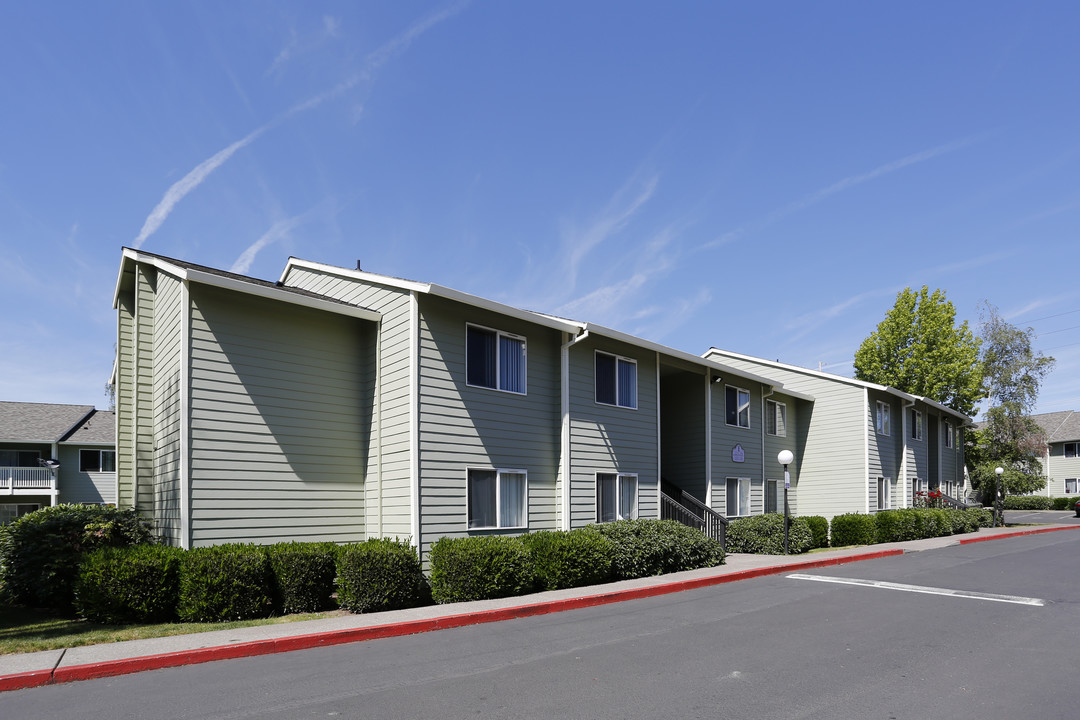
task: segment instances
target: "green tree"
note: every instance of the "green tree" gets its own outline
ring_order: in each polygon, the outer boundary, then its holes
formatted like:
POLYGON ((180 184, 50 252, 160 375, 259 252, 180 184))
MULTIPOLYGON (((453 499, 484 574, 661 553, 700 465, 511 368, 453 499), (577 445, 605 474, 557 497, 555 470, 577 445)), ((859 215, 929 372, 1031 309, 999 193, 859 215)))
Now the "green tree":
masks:
POLYGON ((955 309, 943 290, 937 289, 931 294, 925 285, 918 293, 907 287, 897 295, 896 303, 873 333, 863 341, 855 355, 855 378, 888 386, 910 393, 929 398, 967 415, 973 415, 978 401, 985 397, 982 386, 982 370, 979 353, 980 341, 973 335, 966 321, 957 326, 955 309))
POLYGON ((1029 416, 1035 409, 1043 378, 1054 368, 1055 360, 1031 349, 1034 332, 1031 328, 1020 329, 1004 320, 996 307, 984 301, 980 322, 982 341, 983 388, 990 405, 984 418, 986 424, 968 448, 968 458, 972 465, 972 486, 981 490, 984 498, 992 496, 997 485, 995 469, 1000 466, 1005 471, 1002 477, 1003 494, 1027 494, 1044 488, 1046 481, 1040 461, 1046 446, 1046 434, 1029 416))

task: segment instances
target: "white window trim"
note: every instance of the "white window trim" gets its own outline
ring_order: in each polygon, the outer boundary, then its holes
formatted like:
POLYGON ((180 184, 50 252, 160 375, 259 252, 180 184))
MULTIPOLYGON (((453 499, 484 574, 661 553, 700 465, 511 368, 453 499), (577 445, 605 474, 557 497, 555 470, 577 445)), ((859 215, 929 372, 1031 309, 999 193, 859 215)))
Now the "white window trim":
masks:
POLYGON ((879 476, 877 479, 877 494, 876 509, 879 511, 893 509, 892 496, 892 484, 890 479, 885 477, 879 476))
POLYGON ((465 373, 466 385, 470 387, 517 395, 528 395, 528 354, 527 337, 474 323, 466 322, 465 361, 466 369, 465 373), (477 385, 469 382, 468 359, 468 332, 469 328, 495 333, 496 337, 495 368, 495 376, 496 388, 484 385, 477 385), (523 378, 523 391, 519 392, 498 387, 501 376, 501 356, 499 339, 504 337, 522 342, 524 355, 523 378))
POLYGON ((1070 493, 1069 486, 1069 482, 1073 483, 1073 489, 1071 492, 1075 494, 1080 490, 1080 482, 1078 482, 1078 478, 1064 478, 1064 493, 1070 493))
POLYGON ((943 425, 945 436, 945 440, 944 445, 946 449, 953 449, 955 446, 955 441, 952 421, 947 420, 943 420, 943 425))
POLYGON ((891 436, 891 404, 878 400, 876 405, 877 411, 875 418, 875 427, 877 434, 885 436, 891 436), (887 418, 887 422, 888 427, 883 427, 886 423, 883 423, 882 418, 887 418))
MULTIPOLYGON (((751 477, 738 477, 730 476, 725 478, 725 487, 724 491, 725 503, 725 516, 730 518, 749 517, 753 515, 752 510, 753 500, 752 493, 753 489, 751 477), (747 497, 747 505, 745 509, 746 513, 736 514, 731 513, 730 509, 727 505, 727 483, 732 480, 738 481, 738 494, 741 498, 743 482, 748 487, 747 497)), ((763 508, 764 506, 764 497, 763 499, 763 508)))
POLYGON ((88 474, 93 473, 115 473, 117 459, 115 450, 103 449, 79 448, 79 472, 88 474), (83 470, 83 464, 82 459, 83 453, 97 453, 98 457, 98 470, 83 470), (105 465, 103 458, 104 453, 113 453, 113 470, 104 470, 100 468, 105 465))
POLYGON ((624 478, 632 478, 635 484, 634 503, 629 515, 630 519, 637 519, 640 495, 640 486, 637 473, 631 473, 611 471, 597 471, 595 475, 594 489, 595 487, 596 523, 605 522, 600 519, 600 475, 612 475, 616 477, 615 492, 616 519, 618 519, 625 514, 620 506, 622 498, 622 483, 624 478))
POLYGON ((638 410, 638 382, 639 378, 637 365, 639 364, 636 359, 601 350, 595 350, 593 367, 594 391, 593 395, 594 403, 600 405, 607 407, 616 407, 631 410, 638 410), (602 402, 596 399, 596 383, 597 385, 595 357, 598 355, 604 355, 610 357, 615 358, 616 362, 615 381, 615 396, 616 400, 615 404, 602 402), (618 365, 620 361, 634 365, 635 393, 635 405, 626 405, 620 404, 618 374, 618 365))
POLYGON ((489 466, 466 466, 466 512, 465 525, 467 531, 510 530, 527 530, 529 518, 529 488, 528 475, 526 469, 497 468, 489 466), (469 527, 469 515, 471 504, 471 485, 469 481, 469 475, 472 471, 496 473, 496 495, 495 499, 496 525, 492 526, 483 526, 469 527), (523 500, 524 505, 522 515, 525 521, 525 525, 515 526, 502 526, 501 508, 502 480, 503 474, 519 474, 524 476, 525 488, 523 500))
POLYGON ((917 410, 911 409, 914 416, 914 421, 912 429, 913 433, 911 439, 918 441, 922 441, 924 438, 924 417, 922 412, 917 410))
POLYGON ((783 433, 777 432, 768 432, 768 418, 766 418, 766 430, 767 434, 776 437, 787 437, 786 428, 787 430, 787 422, 786 403, 769 399, 766 402, 766 412, 769 413, 769 417, 774 419, 774 424, 775 428, 779 429, 779 423, 775 421, 780 408, 783 408, 784 425, 783 429, 783 433), (772 412, 769 411, 770 405, 772 406, 772 412))
POLYGON ((752 398, 751 390, 732 385, 725 385, 725 422, 727 426, 747 429, 751 429, 751 416, 750 409, 752 398), (730 388, 736 390, 736 423, 733 424, 727 421, 727 389, 730 388), (746 410, 747 425, 738 424, 741 406, 738 401, 738 392, 746 393, 747 397, 746 410))

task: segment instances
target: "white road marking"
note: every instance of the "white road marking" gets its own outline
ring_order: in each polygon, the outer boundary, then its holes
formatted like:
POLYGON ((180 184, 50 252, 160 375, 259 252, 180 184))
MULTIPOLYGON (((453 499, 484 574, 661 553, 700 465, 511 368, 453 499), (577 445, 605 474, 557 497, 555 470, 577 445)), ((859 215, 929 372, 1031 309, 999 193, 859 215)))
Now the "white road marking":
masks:
POLYGON ((805 580, 862 586, 911 592, 949 596, 1043 607, 1047 601, 1035 598, 987 593, 903 584, 880 581, 802 574, 790 574, 787 578, 805 580))

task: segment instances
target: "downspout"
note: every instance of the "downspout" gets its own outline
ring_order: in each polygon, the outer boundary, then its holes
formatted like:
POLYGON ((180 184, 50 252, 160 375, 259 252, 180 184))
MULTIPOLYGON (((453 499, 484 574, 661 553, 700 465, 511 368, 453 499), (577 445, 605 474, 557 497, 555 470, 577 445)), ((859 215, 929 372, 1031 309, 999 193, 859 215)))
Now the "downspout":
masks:
POLYGON ((908 454, 910 433, 907 424, 908 415, 907 410, 913 408, 915 404, 915 400, 908 401, 903 399, 902 404, 902 431, 903 435, 902 450, 902 458, 900 467, 901 477, 901 491, 903 496, 903 500, 900 507, 908 507, 908 454))
POLYGON ((569 348, 590 336, 587 328, 560 346, 561 378, 561 445, 562 467, 561 489, 562 493, 561 504, 561 516, 559 524, 561 530, 570 530, 571 441, 570 414, 570 389, 569 348))
POLYGON ((705 374, 705 454, 706 489, 705 503, 708 507, 712 508, 713 479, 712 474, 712 438, 711 409, 712 387, 714 380, 711 371, 707 370, 705 374))
POLYGON ((383 491, 383 469, 382 398, 382 343, 383 321, 381 316, 376 326, 375 371, 374 379, 375 385, 375 412, 376 438, 376 480, 377 502, 378 509, 376 525, 378 538, 383 538, 383 520, 384 514, 383 491))
POLYGON ((766 431, 767 427, 766 408, 766 399, 775 393, 775 386, 770 385, 767 393, 763 391, 761 395, 761 462, 762 478, 763 500, 763 514, 766 503, 766 499, 768 492, 768 487, 766 473, 766 431))
POLYGON ((869 396, 868 389, 864 387, 864 411, 863 415, 864 437, 864 473, 862 483, 864 494, 864 513, 870 513, 869 489, 870 477, 870 460, 869 437, 870 427, 872 418, 870 413, 869 396))
POLYGON ((191 433, 191 302, 189 280, 183 279, 181 286, 181 340, 182 348, 180 358, 181 363, 180 414, 179 492, 180 510, 180 544, 183 549, 188 550, 192 548, 192 542, 191 433))
POLYGON ((410 467, 410 530, 418 555, 423 558, 421 531, 420 506, 421 477, 419 465, 419 304, 417 292, 412 289, 410 297, 409 374, 409 418, 410 436, 409 445, 410 467))
POLYGON ((656 368, 655 372, 656 382, 656 451, 657 449, 656 508, 657 514, 656 519, 660 519, 660 509, 661 501, 660 497, 661 487, 662 465, 662 446, 661 423, 661 400, 660 353, 658 350, 655 354, 656 368))

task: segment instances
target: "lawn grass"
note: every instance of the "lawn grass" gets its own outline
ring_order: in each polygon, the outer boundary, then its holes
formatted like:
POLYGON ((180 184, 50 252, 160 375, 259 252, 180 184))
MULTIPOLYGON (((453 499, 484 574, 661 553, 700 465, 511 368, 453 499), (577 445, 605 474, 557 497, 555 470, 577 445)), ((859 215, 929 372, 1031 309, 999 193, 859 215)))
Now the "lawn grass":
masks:
POLYGON ((0 654, 24 653, 129 640, 160 637, 316 619, 335 616, 345 613, 339 610, 317 613, 288 615, 279 617, 219 623, 168 623, 137 625, 117 625, 99 624, 63 617, 49 611, 5 606, 0 606, 0 654))

